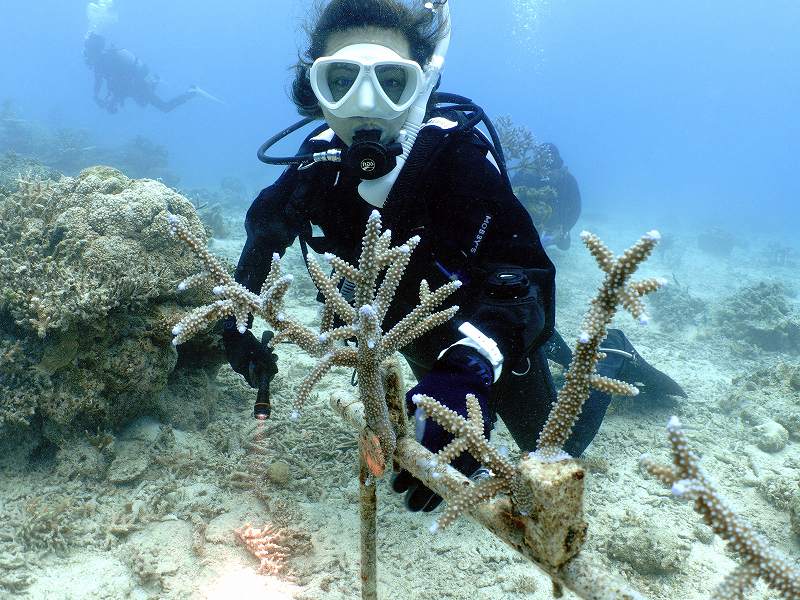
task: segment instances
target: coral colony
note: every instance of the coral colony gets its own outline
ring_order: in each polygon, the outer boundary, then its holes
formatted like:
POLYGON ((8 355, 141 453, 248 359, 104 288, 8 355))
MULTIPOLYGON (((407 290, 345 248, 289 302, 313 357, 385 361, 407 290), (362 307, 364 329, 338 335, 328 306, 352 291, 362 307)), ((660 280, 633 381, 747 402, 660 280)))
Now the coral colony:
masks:
MULTIPOLYGON (((275 254, 269 275, 258 295, 237 284, 176 215, 169 215, 170 231, 189 246, 203 264, 204 270, 180 283, 182 289, 210 280, 219 299, 186 315, 172 330, 179 345, 223 317, 234 316, 240 324, 247 323, 248 314, 262 317, 277 332, 271 343, 294 342, 319 361, 299 387, 293 416, 297 417, 312 389, 333 366, 352 366, 358 374, 359 402, 331 398, 332 407, 361 431, 361 440, 362 598, 376 599, 375 489, 371 478, 381 476, 392 459, 446 499, 447 507, 431 529, 435 532, 452 524, 460 515, 467 515, 533 562, 553 579, 556 592, 564 585, 584 599, 643 598, 579 554, 588 527, 583 517, 583 469, 562 450, 592 388, 620 395, 635 395, 638 389, 623 382, 599 376, 594 369, 603 356, 599 348, 619 304, 642 323, 647 321, 641 297, 663 286, 664 280, 629 281, 639 266, 651 254, 659 239, 658 231, 649 232, 618 258, 595 235, 585 232, 580 236, 606 276, 587 313, 562 390, 538 439, 537 450, 516 461, 494 447, 482 435, 482 413, 475 397, 467 396, 468 416, 462 417, 428 396, 418 395, 412 400, 453 435, 453 441, 434 456, 408 435, 402 382, 394 357, 396 350, 451 318, 459 307, 438 308, 460 285, 453 281, 432 292, 424 279, 419 285, 419 304, 386 333, 380 327, 419 239, 413 237, 401 246, 392 247, 390 231, 383 232, 379 213, 375 210, 367 222, 360 259, 356 267, 331 254, 325 257, 334 270, 330 276, 309 256, 309 274, 325 298, 319 333, 304 327, 284 312, 284 298, 293 278, 282 272, 281 259, 275 254), (490 476, 475 483, 449 467, 450 460, 467 451, 489 468, 490 476), (355 303, 349 304, 336 287, 344 276, 356 284, 355 303), (357 346, 337 346, 335 342, 356 338, 357 346), (344 325, 333 326, 337 316, 344 325), (380 272, 386 273, 378 286, 380 272)), ((744 563, 722 583, 717 599, 744 599, 758 577, 787 599, 800 599, 800 574, 726 506, 700 469, 675 418, 667 428, 673 446, 674 466, 662 467, 649 462, 643 464, 654 475, 672 486, 676 496, 694 500, 696 510, 739 553, 744 563)), ((266 543, 257 554, 270 565, 268 536, 243 528, 237 535, 253 550, 243 531, 266 543)))

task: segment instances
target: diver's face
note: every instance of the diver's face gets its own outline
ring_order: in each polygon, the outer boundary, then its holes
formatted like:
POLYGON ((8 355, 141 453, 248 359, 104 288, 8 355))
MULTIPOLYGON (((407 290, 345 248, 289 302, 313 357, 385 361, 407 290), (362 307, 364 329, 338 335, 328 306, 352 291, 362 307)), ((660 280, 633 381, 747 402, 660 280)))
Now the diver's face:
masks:
MULTIPOLYGON (((395 30, 376 27, 367 27, 341 31, 331 34, 325 48, 325 56, 330 56, 347 46, 366 43, 382 45, 389 48, 404 58, 411 59, 410 44, 406 37, 401 33, 395 30)), ((390 143, 396 139, 407 118, 408 109, 393 119, 385 119, 361 117, 350 117, 346 118, 336 117, 322 105, 322 112, 329 126, 348 146, 352 144, 354 134, 359 130, 366 129, 379 129, 382 133, 381 142, 390 143)))

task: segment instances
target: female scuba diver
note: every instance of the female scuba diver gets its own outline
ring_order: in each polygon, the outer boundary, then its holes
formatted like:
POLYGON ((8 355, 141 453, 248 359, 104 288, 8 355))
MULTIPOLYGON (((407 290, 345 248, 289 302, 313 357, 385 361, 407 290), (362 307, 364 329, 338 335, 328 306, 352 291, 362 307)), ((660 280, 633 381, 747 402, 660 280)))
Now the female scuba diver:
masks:
MULTIPOLYGON (((308 49, 297 65, 291 96, 304 119, 270 139, 258 150, 261 161, 289 165, 276 182, 258 194, 246 216, 247 239, 236 270, 235 280, 257 293, 266 279, 273 253, 282 254, 298 237, 305 256, 308 245, 318 253, 331 252, 355 264, 367 218, 377 208, 396 242, 419 234, 421 242, 413 254, 383 327, 386 331, 418 303, 418 283, 425 278, 433 289, 458 278, 463 286, 448 300, 461 307, 454 318, 401 350, 419 382, 405 395, 412 411, 411 397, 419 392, 433 397, 460 414, 466 415, 466 394, 473 393, 482 405, 486 438, 499 414, 522 450, 532 450, 556 395, 544 351, 563 364, 570 362, 570 351, 554 331, 554 270, 529 216, 512 191, 495 130, 480 108, 461 96, 435 93, 450 39, 449 9, 446 0, 411 9, 400 0, 332 0, 321 11, 311 31, 308 49), (275 142, 320 117, 326 122, 307 137, 296 157, 271 157, 266 154, 275 142), (486 137, 475 126, 483 119, 490 136, 486 137), (312 224, 320 227, 324 236, 312 236, 312 224)), ((276 369, 276 357, 248 330, 240 334, 233 317, 225 321, 223 336, 229 363, 263 396, 276 369)), ((683 393, 675 383, 643 361, 619 331, 611 331, 606 346, 617 349, 599 366, 600 373, 660 387, 670 383, 672 393, 683 393)), ((580 455, 596 433, 611 398, 594 391, 565 450, 574 456, 580 455)), ((442 499, 404 471, 393 476, 392 489, 404 494, 408 509, 432 511, 442 499)), ((416 413, 416 438, 433 453, 442 449, 452 437, 437 424, 416 413)), ((452 464, 469 477, 481 471, 477 460, 465 453, 452 464)), ((340 287, 345 296, 351 285, 344 279, 340 287)))

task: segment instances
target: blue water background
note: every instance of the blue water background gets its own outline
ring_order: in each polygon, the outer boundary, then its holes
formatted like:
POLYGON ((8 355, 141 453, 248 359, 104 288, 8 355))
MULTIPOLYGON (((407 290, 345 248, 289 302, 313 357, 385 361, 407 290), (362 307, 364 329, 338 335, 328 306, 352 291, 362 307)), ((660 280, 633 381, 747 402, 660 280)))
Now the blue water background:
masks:
MULTIPOLYGON (((672 221, 705 224, 791 237, 800 224, 800 34, 800 4, 792 0, 772 0, 766 3, 715 0, 648 3, 631 0, 535 2, 452 0, 455 33, 442 88, 474 97, 494 116, 508 114, 533 130, 542 141, 554 141, 581 185, 586 212, 624 215, 650 226, 672 221)), ((297 118, 286 93, 308 3, 294 0, 231 0, 224 2, 177 0, 116 0, 117 23, 103 31, 111 41, 134 52, 163 78, 159 93, 169 97, 196 83, 227 102, 221 106, 197 99, 167 115, 129 103, 120 114, 106 115, 92 101, 92 75, 82 61, 82 42, 87 29, 86 2, 58 0, 0 0, 0 98, 13 97, 24 116, 60 127, 86 127, 105 142, 124 141, 140 133, 166 146, 183 185, 214 187, 227 174, 244 179, 252 190, 269 183, 278 172, 255 161, 255 149, 269 135, 297 118)))

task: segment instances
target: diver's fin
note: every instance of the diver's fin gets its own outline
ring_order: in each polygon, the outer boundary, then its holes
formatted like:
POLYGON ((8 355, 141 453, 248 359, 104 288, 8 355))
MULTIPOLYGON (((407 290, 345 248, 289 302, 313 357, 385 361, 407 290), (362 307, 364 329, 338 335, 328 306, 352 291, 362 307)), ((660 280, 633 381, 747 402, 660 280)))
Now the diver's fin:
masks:
POLYGON ((189 88, 189 92, 207 99, 220 104, 225 104, 225 102, 209 93, 198 86, 194 85, 189 88))
POLYGON ((636 350, 621 330, 609 329, 607 337, 604 341, 600 350, 607 354, 618 353, 624 357, 617 373, 612 376, 640 387, 642 392, 654 395, 668 395, 686 397, 686 393, 681 386, 668 375, 649 364, 644 359, 636 350))

